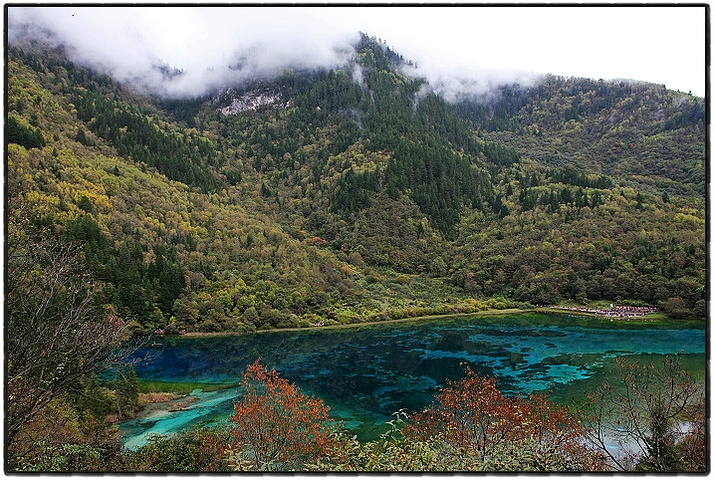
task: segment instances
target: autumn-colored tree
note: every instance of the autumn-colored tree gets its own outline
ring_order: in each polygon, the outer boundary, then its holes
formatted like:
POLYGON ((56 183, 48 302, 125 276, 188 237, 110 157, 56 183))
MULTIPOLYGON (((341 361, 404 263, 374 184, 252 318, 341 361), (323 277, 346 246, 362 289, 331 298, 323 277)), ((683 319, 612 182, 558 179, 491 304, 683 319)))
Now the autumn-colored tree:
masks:
POLYGON ((266 369, 258 359, 248 367, 242 378, 240 385, 243 390, 242 400, 235 405, 235 413, 231 418, 231 443, 228 447, 229 454, 236 469, 289 471, 300 469, 307 463, 315 463, 330 450, 334 441, 335 424, 329 416, 329 407, 324 404, 322 400, 305 395, 294 385, 279 376, 275 369, 266 369))
POLYGON ((443 388, 430 407, 412 416, 411 422, 403 430, 406 438, 422 440, 439 437, 455 448, 475 458, 477 463, 485 463, 484 467, 491 470, 511 469, 516 470, 534 469, 548 471, 575 470, 586 471, 601 470, 604 466, 602 456, 584 447, 585 431, 577 417, 569 412, 567 408, 550 402, 542 395, 534 395, 528 398, 505 396, 497 387, 496 379, 477 375, 467 366, 464 377, 458 381, 450 381, 447 387, 443 388), (513 462, 515 456, 522 449, 530 455, 524 457, 525 463, 513 462))

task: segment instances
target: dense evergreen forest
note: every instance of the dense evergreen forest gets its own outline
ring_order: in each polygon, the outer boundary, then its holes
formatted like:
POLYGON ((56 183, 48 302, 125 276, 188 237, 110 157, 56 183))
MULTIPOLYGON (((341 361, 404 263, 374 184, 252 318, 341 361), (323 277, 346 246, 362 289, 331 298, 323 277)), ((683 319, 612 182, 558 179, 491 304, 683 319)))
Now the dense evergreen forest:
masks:
MULTIPOLYGON (((469 96, 452 105, 433 92, 425 80, 405 75, 408 62, 380 41, 362 35, 351 62, 338 70, 286 71, 276 78, 257 80, 198 99, 168 99, 142 95, 100 73, 72 63, 59 51, 7 50, 6 161, 7 328, 19 334, 8 344, 9 352, 23 351, 42 327, 38 311, 64 319, 63 306, 71 305, 73 320, 105 319, 83 342, 101 338, 108 343, 86 354, 98 359, 108 347, 155 332, 249 332, 268 329, 354 323, 418 316, 550 304, 585 305, 596 301, 660 307, 673 318, 706 317, 705 166, 705 107, 702 99, 647 83, 610 82, 548 76, 534 86, 507 85, 488 98, 469 96), (121 337, 111 326, 126 325, 121 337)), ((73 390, 81 404, 97 386, 89 359, 81 373, 48 389, 47 377, 20 382, 31 411, 10 414, 18 420, 11 441, 34 412, 50 404, 58 418, 71 417, 66 403, 52 403, 58 391, 73 390)), ((69 343, 51 365, 28 365, 33 372, 59 372, 78 355, 76 345, 69 343)), ((130 411, 136 397, 129 371, 118 382, 114 403, 130 411)), ((83 404, 84 411, 105 413, 101 404, 83 404)), ((73 452, 88 462, 96 451, 73 452)))

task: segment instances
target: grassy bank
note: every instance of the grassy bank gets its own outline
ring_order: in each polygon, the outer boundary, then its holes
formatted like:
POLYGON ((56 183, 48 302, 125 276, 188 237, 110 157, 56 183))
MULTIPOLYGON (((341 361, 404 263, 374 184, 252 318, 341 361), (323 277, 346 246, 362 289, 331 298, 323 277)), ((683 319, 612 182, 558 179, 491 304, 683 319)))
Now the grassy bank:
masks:
POLYGON ((569 311, 556 308, 540 307, 531 309, 522 309, 516 308, 483 310, 469 313, 452 313, 418 316, 395 319, 348 323, 336 323, 319 326, 278 328, 272 329, 259 329, 252 332, 188 332, 182 337, 209 337, 228 336, 277 332, 289 332, 331 329, 343 329, 388 324, 431 321, 431 320, 508 315, 517 315, 533 313, 571 317, 576 324, 593 326, 604 325, 612 326, 616 324, 620 326, 639 326, 646 322, 650 326, 658 328, 700 328, 704 326, 705 319, 690 318, 686 319, 674 319, 661 312, 652 314, 637 318, 602 318, 592 313, 569 311), (579 318, 583 319, 581 321, 575 320, 579 318))
POLYGON ((205 392, 217 391, 236 385, 232 383, 226 384, 195 382, 176 382, 156 380, 138 379, 138 387, 139 393, 155 393, 159 392, 172 393, 187 395, 196 389, 200 389, 205 392))
MULTIPOLYGON (((494 316, 499 315, 515 315, 528 313, 532 313, 536 310, 528 309, 514 309, 508 309, 496 310, 496 309, 480 311, 471 313, 454 313, 411 317, 396 319, 373 321, 350 323, 338 323, 319 326, 301 327, 294 327, 270 329, 259 329, 252 333, 289 332, 315 330, 352 328, 397 323, 420 322, 441 319, 447 319, 465 317, 494 316)), ((223 336, 244 335, 248 333, 234 332, 188 332, 182 337, 210 337, 223 336)))

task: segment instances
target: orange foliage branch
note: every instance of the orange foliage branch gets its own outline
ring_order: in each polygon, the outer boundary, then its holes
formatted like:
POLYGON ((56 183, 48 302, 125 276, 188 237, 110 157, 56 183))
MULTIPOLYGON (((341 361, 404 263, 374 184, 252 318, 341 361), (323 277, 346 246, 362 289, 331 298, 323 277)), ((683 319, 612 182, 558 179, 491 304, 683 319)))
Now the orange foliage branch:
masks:
POLYGON ((241 382, 244 397, 235 406, 235 413, 232 418, 231 434, 233 450, 242 452, 243 459, 248 460, 254 469, 293 470, 301 467, 307 462, 314 462, 326 454, 332 446, 333 438, 334 424, 329 415, 329 407, 324 404, 322 400, 308 396, 300 392, 297 387, 279 376, 275 369, 267 370, 258 359, 248 367, 241 382))
POLYGON ((596 470, 603 467, 602 456, 585 447, 585 431, 579 420, 564 407, 551 403, 542 395, 533 395, 527 399, 516 396, 512 397, 506 396, 498 389, 495 378, 487 378, 476 374, 466 366, 465 377, 458 381, 451 381, 436 397, 432 406, 413 415, 410 423, 402 430, 407 439, 425 440, 439 436, 452 446, 470 455, 489 456, 502 447, 535 440, 544 455, 559 457, 566 467, 582 470, 596 470))

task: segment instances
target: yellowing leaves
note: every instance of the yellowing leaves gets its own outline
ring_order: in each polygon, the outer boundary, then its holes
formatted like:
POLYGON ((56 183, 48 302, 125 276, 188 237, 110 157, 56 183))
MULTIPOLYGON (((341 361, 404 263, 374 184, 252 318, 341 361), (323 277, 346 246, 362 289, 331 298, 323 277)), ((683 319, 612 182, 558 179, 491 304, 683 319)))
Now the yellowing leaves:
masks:
POLYGON ((695 215, 683 213, 676 213, 674 217, 674 221, 686 227, 691 228, 696 228, 704 226, 706 219, 697 217, 695 215))

